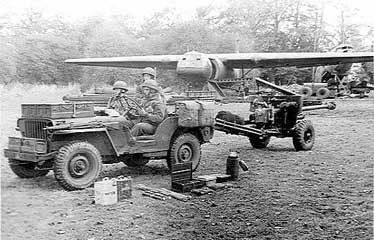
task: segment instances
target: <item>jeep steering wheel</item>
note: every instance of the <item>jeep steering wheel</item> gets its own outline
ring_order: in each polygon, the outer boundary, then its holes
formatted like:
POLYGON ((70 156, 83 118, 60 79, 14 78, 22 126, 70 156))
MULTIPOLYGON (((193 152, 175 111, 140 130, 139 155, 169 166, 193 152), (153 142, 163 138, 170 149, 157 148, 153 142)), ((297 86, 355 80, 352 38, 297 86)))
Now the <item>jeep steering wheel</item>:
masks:
POLYGON ((138 111, 142 108, 137 101, 127 96, 125 98, 128 105, 130 106, 128 110, 122 115, 127 116, 131 119, 136 119, 140 117, 140 115, 138 111))

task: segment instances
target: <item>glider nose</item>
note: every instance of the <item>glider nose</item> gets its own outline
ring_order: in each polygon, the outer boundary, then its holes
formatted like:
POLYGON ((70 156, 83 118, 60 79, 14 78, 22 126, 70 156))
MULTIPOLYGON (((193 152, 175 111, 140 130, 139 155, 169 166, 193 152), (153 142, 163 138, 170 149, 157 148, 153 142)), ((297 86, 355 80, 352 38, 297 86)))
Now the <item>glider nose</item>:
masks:
POLYGON ((194 52, 189 52, 183 55, 182 58, 178 61, 177 68, 176 70, 178 75, 190 75, 201 78, 208 79, 209 79, 212 74, 212 65, 208 57, 205 55, 201 53, 193 51, 194 52))

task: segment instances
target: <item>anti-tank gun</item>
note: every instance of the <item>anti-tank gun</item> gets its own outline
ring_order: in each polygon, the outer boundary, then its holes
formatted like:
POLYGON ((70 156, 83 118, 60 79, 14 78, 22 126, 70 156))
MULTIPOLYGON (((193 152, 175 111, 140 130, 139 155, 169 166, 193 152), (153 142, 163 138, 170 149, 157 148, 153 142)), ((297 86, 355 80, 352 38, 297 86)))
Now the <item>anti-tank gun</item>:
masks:
POLYGON ((250 103, 248 120, 240 121, 232 121, 232 116, 230 117, 226 114, 219 113, 216 119, 216 129, 231 134, 242 135, 248 137, 253 147, 258 148, 263 148, 267 146, 272 136, 277 137, 292 137, 294 146, 296 150, 309 150, 313 147, 315 139, 315 131, 312 122, 306 119, 304 112, 319 109, 328 109, 332 110, 336 107, 335 103, 330 103, 312 106, 303 106, 303 101, 302 96, 256 77, 255 81, 258 85, 262 85, 273 90, 273 93, 250 96, 249 105, 250 103))

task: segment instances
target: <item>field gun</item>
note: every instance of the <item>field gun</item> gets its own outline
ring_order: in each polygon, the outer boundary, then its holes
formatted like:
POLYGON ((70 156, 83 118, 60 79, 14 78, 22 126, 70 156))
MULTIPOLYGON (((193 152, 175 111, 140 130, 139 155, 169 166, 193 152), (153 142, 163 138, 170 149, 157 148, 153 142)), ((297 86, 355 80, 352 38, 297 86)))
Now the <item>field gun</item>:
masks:
POLYGON ((313 147, 315 139, 315 131, 312 122, 306 119, 304 112, 319 109, 327 109, 332 110, 336 108, 335 102, 312 106, 303 106, 303 101, 302 96, 298 94, 268 82, 260 78, 256 78, 256 83, 276 91, 278 94, 271 93, 267 95, 265 94, 260 94, 252 97, 249 103, 250 108, 248 120, 241 119, 236 115, 229 112, 222 111, 217 114, 215 129, 229 134, 242 135, 248 137, 251 143, 254 148, 265 148, 268 144, 271 137, 278 137, 283 138, 288 137, 292 137, 294 146, 297 151, 302 150, 309 150, 313 147))

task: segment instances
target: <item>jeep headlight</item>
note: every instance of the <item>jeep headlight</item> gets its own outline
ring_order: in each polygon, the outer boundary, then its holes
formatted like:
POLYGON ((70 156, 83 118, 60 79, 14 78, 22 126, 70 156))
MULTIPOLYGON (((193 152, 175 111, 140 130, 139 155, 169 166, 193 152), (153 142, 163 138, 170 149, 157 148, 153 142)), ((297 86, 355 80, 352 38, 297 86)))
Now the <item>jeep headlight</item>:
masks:
POLYGON ((40 153, 46 153, 47 151, 47 146, 46 142, 43 142, 37 141, 35 145, 35 152, 40 153))

